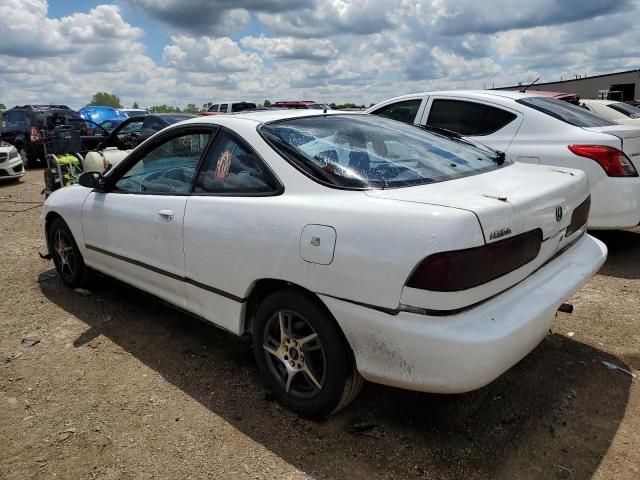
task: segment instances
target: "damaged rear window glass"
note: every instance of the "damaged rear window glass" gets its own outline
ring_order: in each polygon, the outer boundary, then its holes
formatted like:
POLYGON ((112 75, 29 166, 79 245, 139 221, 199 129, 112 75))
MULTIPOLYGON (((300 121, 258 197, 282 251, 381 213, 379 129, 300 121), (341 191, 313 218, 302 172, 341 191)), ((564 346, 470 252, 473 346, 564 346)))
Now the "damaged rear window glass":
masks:
POLYGON ((264 124, 259 130, 263 137, 288 161, 314 179, 338 187, 365 189, 372 188, 394 188, 438 182, 498 169, 502 163, 495 152, 476 147, 463 140, 454 140, 402 123, 377 116, 352 114, 348 115, 328 115, 290 119, 264 124))

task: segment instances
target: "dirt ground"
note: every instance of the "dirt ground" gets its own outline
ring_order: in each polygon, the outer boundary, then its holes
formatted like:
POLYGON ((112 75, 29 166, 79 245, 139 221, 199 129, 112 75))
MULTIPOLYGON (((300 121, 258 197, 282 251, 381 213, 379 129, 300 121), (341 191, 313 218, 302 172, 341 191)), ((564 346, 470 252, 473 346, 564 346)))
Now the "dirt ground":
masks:
POLYGON ((640 372, 640 229, 597 234, 611 249, 605 267, 572 299, 574 314, 559 314, 554 331, 531 354, 492 384, 474 393, 450 396, 421 394, 368 384, 351 407, 324 422, 308 422, 280 408, 261 386, 249 345, 118 282, 105 279, 87 297, 65 288, 53 274, 52 263, 38 258, 45 246, 39 229, 40 208, 36 202, 41 201, 42 171, 30 171, 22 181, 0 185, 0 479, 141 479, 332 478, 365 479, 402 478, 453 479, 640 479, 640 379, 604 367, 602 361, 640 372))

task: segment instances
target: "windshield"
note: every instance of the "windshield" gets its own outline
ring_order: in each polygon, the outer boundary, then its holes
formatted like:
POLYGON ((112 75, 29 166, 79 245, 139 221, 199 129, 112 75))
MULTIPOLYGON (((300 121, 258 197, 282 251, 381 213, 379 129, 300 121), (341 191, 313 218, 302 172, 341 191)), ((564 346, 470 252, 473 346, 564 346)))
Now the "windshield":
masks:
POLYGON ((402 123, 371 115, 344 115, 317 116, 272 122, 262 126, 259 131, 267 141, 288 160, 313 178, 321 182, 340 187, 364 189, 371 188, 393 188, 437 182, 497 169, 502 162, 495 153, 402 123))
POLYGON ((623 114, 628 117, 633 118, 640 118, 640 110, 636 107, 620 102, 621 103, 613 103, 606 105, 609 107, 623 114))
POLYGON ((542 97, 529 97, 516 100, 516 102, 525 105, 571 125, 584 128, 608 126, 615 125, 615 123, 596 115, 581 107, 562 101, 550 98, 542 97))

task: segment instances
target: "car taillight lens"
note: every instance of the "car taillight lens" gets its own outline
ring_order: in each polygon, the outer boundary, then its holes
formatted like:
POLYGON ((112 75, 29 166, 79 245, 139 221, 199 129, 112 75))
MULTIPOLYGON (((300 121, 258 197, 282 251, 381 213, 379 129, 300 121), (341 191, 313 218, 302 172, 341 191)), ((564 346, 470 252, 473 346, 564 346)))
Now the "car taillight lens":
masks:
POLYGON ((30 138, 31 142, 40 142, 42 139, 40 131, 37 127, 31 127, 30 130, 30 138))
POLYGON ((609 177, 637 177, 638 173, 634 166, 625 153, 614 147, 599 145, 568 145, 569 150, 576 155, 592 159, 596 161, 604 170, 609 177))
POLYGON ((590 195, 585 201, 576 208, 573 212, 570 223, 566 230, 565 234, 566 238, 574 233, 587 223, 588 218, 590 210, 591 202, 590 195))
POLYGON ((539 228, 510 238, 479 247, 474 248, 437 253, 426 258, 414 269, 406 284, 408 287, 425 290, 445 292, 450 292, 464 290, 484 284, 509 273, 535 259, 539 253, 542 241, 542 232, 539 228))

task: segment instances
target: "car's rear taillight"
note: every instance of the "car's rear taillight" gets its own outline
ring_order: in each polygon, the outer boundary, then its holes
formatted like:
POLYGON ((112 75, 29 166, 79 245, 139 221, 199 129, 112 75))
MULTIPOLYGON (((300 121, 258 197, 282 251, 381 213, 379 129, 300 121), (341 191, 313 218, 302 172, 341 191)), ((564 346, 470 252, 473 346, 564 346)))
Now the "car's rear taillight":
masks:
POLYGON ((574 210, 572 215, 570 224, 567 228, 565 232, 566 237, 570 236, 586 224, 588 219, 591 204, 590 195, 587 199, 574 210))
POLYGON ((29 131, 30 133, 30 138, 31 142, 37 143, 41 141, 42 139, 40 130, 36 127, 31 127, 29 131))
POLYGON ((576 155, 592 159, 596 161, 604 170, 609 177, 637 177, 638 173, 634 166, 625 153, 618 149, 613 147, 601 145, 568 145, 569 150, 576 155))
POLYGON ((542 243, 542 232, 539 228, 507 239, 479 247, 467 249, 436 253, 424 259, 414 270, 406 283, 407 287, 433 291, 448 292, 464 290, 484 284, 509 273, 526 264, 537 257, 542 243))

